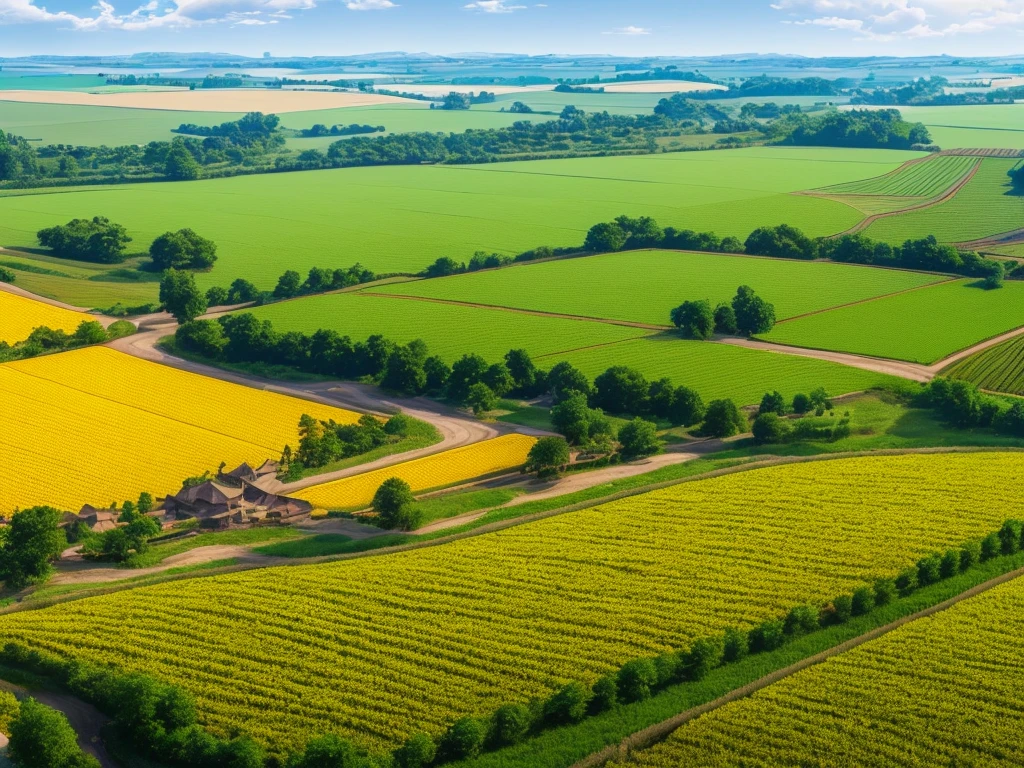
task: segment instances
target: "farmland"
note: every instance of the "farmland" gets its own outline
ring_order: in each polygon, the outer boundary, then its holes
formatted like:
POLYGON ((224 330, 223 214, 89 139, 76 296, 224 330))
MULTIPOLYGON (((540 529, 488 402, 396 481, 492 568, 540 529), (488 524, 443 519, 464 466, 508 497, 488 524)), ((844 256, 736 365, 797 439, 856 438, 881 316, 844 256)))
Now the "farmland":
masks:
POLYGON ((1024 395, 1024 336, 1020 336, 977 353, 966 359, 959 362, 944 372, 947 376, 968 381, 975 384, 981 388, 997 392, 1024 395))
POLYGON ((864 232, 868 237, 897 244, 907 239, 925 237, 933 233, 942 242, 965 242, 1018 229, 1024 219, 1024 196, 1014 192, 1006 173, 1020 161, 994 158, 985 158, 975 175, 952 199, 934 206, 879 220, 869 226, 864 232))
POLYGON ((623 214, 652 216, 664 226, 689 227, 742 237, 761 224, 789 223, 817 236, 846 230, 862 218, 856 210, 835 201, 786 193, 874 176, 891 171, 918 153, 875 150, 761 148, 721 152, 693 152, 642 156, 504 163, 481 166, 442 166, 357 168, 301 173, 261 175, 170 184, 158 183, 0 197, 0 244, 9 247, 35 247, 37 230, 79 216, 103 215, 126 226, 135 240, 129 250, 144 251, 155 237, 168 230, 189 226, 217 243, 219 259, 213 271, 199 275, 200 285, 226 284, 242 275, 268 290, 284 270, 347 266, 357 260, 377 272, 420 271, 440 255, 466 260, 477 250, 517 253, 541 245, 579 245, 592 224, 623 214))
POLYGON ((369 506, 376 491, 386 479, 397 477, 407 482, 415 493, 468 481, 478 477, 514 470, 523 465, 535 439, 524 435, 512 434, 366 473, 316 486, 296 493, 296 497, 307 500, 316 507, 326 509, 360 509, 369 506))
POLYGON ((807 764, 813 754, 815 764, 860 765, 877 764, 1020 765, 1024 755, 1015 725, 1021 708, 1024 667, 1020 660, 1020 639, 1024 626, 1024 580, 1018 578, 930 617, 920 619, 866 644, 774 684, 744 700, 728 704, 681 727, 666 742, 634 757, 628 764, 648 768, 665 768, 684 765, 754 765, 807 764))
POLYGON ((420 728, 435 734, 459 714, 486 714, 499 704, 544 694, 568 678, 590 682, 625 660, 687 645, 695 638, 733 626, 748 627, 802 602, 826 600, 880 575, 891 575, 927 552, 985 534, 1022 508, 1016 489, 989 479, 1020 474, 1024 461, 1019 454, 954 454, 863 458, 789 465, 694 482, 446 545, 340 563, 243 573, 140 589, 0 618, 0 638, 149 672, 184 685, 195 694, 203 723, 222 734, 243 721, 256 738, 278 749, 299 744, 311 733, 336 731, 372 748, 389 747, 420 728), (114 626, 122 643, 109 643, 114 626), (166 651, 188 645, 188 655, 166 651))
POLYGON ((893 173, 872 179, 866 179, 825 188, 817 191, 824 193, 839 195, 850 195, 916 197, 930 198, 937 195, 949 188, 971 170, 978 162, 977 158, 965 156, 936 156, 927 160, 909 165, 893 173))
POLYGON ((84 503, 105 504, 115 499, 135 498, 142 491, 160 494, 177 491, 184 478, 216 470, 222 461, 232 467, 244 461, 257 464, 279 456, 285 444, 297 444, 297 422, 303 413, 343 423, 354 423, 359 414, 250 388, 243 387, 153 364, 99 346, 0 365, 0 415, 5 426, 0 438, 8 474, 0 490, 0 513, 40 503, 76 510, 84 503))
POLYGON ((934 142, 944 149, 957 147, 998 148, 1024 149, 1024 106, 1004 104, 932 107, 902 107, 901 112, 907 120, 922 121, 928 128, 934 142))
POLYGON ((957 351, 1020 326, 1024 321, 1020 311, 1024 301, 1024 283, 1009 281, 1000 289, 984 290, 974 280, 957 280, 781 323, 763 338, 777 343, 847 352, 931 364, 957 351))
POLYGON ((788 261, 706 253, 643 251, 600 255, 461 275, 443 279, 400 284, 377 289, 382 293, 414 296, 663 325, 669 325, 669 311, 685 300, 709 299, 713 306, 731 300, 739 285, 749 285, 775 306, 777 318, 782 319, 925 285, 943 279, 933 275, 827 263, 788 261), (576 290, 566 293, 565 285, 573 285, 576 290))
POLYGON ((0 341, 11 344, 25 340, 35 327, 46 326, 54 330, 62 330, 68 333, 73 332, 81 322, 93 319, 88 315, 53 306, 9 292, 0 290, 0 341))

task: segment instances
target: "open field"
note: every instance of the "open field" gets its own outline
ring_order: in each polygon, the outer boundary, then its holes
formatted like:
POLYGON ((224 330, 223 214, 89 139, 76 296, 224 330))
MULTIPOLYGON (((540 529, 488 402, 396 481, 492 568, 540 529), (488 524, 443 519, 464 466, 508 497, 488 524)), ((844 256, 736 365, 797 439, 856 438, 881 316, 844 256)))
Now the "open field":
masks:
POLYGON ((558 114, 567 106, 574 106, 586 112, 601 112, 606 111, 612 114, 651 114, 655 106, 666 95, 654 93, 558 93, 551 91, 538 91, 501 96, 492 103, 474 105, 471 110, 488 111, 508 110, 517 100, 523 102, 537 112, 545 112, 558 114))
POLYGON ((260 111, 266 113, 282 113, 343 107, 351 107, 408 102, 401 98, 372 94, 329 91, 309 91, 247 88, 205 89, 188 90, 183 88, 172 90, 90 93, 78 91, 35 90, 25 91, 10 90, 0 93, 0 101, 172 110, 188 112, 239 112, 260 111))
POLYGON ((62 330, 69 333, 73 332, 81 322, 93 319, 87 314, 72 311, 0 290, 0 342, 11 344, 25 340, 37 326, 46 326, 55 330, 62 330))
POLYGON ((49 74, 28 73, 15 71, 7 72, 0 72, 0 91, 15 90, 53 90, 60 91, 95 88, 105 85, 107 78, 96 75, 49 74))
POLYGON ((824 188, 816 191, 822 194, 913 197, 929 198, 938 195, 953 185, 973 168, 979 159, 967 156, 949 156, 939 155, 924 161, 913 163, 893 173, 882 176, 824 188))
POLYGON ((661 81, 639 81, 604 84, 598 87, 603 87, 606 93, 644 93, 667 94, 710 91, 715 90, 726 90, 725 86, 711 83, 669 80, 661 81))
POLYGON ((948 376, 972 382, 981 388, 997 392, 1024 395, 1024 335, 980 352, 956 364, 943 373, 948 376))
POLYGON ((126 226, 135 240, 131 247, 144 250, 157 235, 186 226, 217 242, 219 259, 213 271, 198 277, 204 287, 244 277, 268 289, 285 269, 307 270, 312 266, 347 266, 357 260, 375 271, 419 271, 441 255, 467 260, 476 250, 515 253, 542 245, 561 246, 580 244, 591 225, 621 214, 654 216, 663 226, 687 227, 744 237, 758 225, 789 223, 815 236, 847 230, 863 217, 841 202, 785 193, 881 175, 918 153, 862 150, 755 148, 729 151, 490 164, 485 166, 380 167, 252 176, 194 182, 141 184, 0 197, 0 246, 34 247, 38 229, 79 216, 104 215, 126 226))
POLYGON ((535 438, 517 434, 511 434, 385 468, 309 488, 295 493, 296 497, 307 500, 317 508, 328 509, 361 509, 369 506, 377 490, 383 482, 394 476, 407 482, 415 493, 469 481, 479 477, 514 470, 525 464, 528 452, 535 442, 535 438))
POLYGON ((773 342, 930 364, 979 342, 1024 325, 1024 282, 1007 281, 1001 289, 985 290, 973 279, 964 279, 927 287, 923 289, 797 319, 777 325, 764 339, 773 342))
POLYGON ((684 340, 673 334, 661 334, 600 347, 544 357, 535 361, 540 367, 549 368, 565 359, 592 378, 613 366, 622 365, 637 369, 650 381, 668 376, 676 385, 685 385, 698 391, 705 402, 719 398, 730 398, 740 405, 757 404, 766 391, 778 389, 787 399, 799 392, 808 392, 820 386, 833 395, 865 390, 893 380, 889 376, 830 362, 715 343, 684 340))
POLYGON ((1013 453, 874 457, 762 469, 679 486, 440 546, 333 564, 256 571, 133 590, 0 618, 0 638, 150 673, 181 684, 195 694, 202 722, 222 734, 243 721, 255 737, 277 749, 300 745, 312 733, 337 732, 371 748, 392 746, 419 729, 436 734, 460 714, 486 714, 500 704, 546 694, 568 679, 590 682, 628 659, 688 646, 695 638, 783 615, 795 604, 827 600, 881 575, 892 575, 925 554, 989 532, 1022 508, 1015 488, 989 479, 1019 475, 1024 459, 1013 453))
POLYGON ((960 147, 983 148, 1010 148, 1024 150, 1024 104, 1013 104, 948 106, 942 107, 899 107, 905 120, 923 122, 928 128, 934 142, 945 150, 960 147))
POLYGON ((634 756, 627 765, 649 768, 673 768, 686 765, 1020 765, 1024 756, 1016 726, 1023 703, 1024 667, 1020 660, 1021 634, 1024 630, 1024 579, 1018 578, 932 616, 913 621, 888 634, 778 682, 741 701, 732 702, 679 728, 666 742, 634 756))
POLYGON ((666 325, 670 325, 669 312, 685 300, 709 299, 713 305, 731 301, 739 285, 748 285, 774 305, 778 320, 937 282, 945 278, 935 275, 859 267, 822 262, 793 261, 720 254, 665 251, 637 251, 559 260, 382 287, 374 292, 450 300, 541 311, 666 325))
POLYGON ((158 495, 176 492, 185 478, 207 471, 215 472, 222 461, 233 467, 245 460, 251 464, 278 457, 285 444, 298 445, 297 423, 302 413, 347 424, 356 421, 360 414, 228 383, 154 364, 101 347, 88 348, 0 365, 0 420, 5 425, 0 442, 5 461, 6 480, 0 487, 0 513, 6 514, 16 507, 46 504, 76 511, 84 502, 103 506, 113 500, 135 499, 142 490, 158 495))
POLYGON ((641 337, 651 331, 641 329, 594 322, 511 313, 496 309, 477 308, 350 293, 310 297, 248 310, 261 319, 270 319, 278 331, 296 330, 311 333, 321 328, 329 328, 350 336, 356 342, 377 333, 402 344, 419 338, 426 342, 430 353, 438 355, 450 363, 464 354, 476 353, 495 363, 512 348, 524 348, 534 356, 549 354, 641 337))
POLYGON ((1007 172, 1020 161, 1004 159, 986 158, 973 178, 951 199, 941 204, 876 221, 863 231, 868 237, 896 244, 912 238, 920 238, 934 234, 941 242, 964 242, 1021 228, 1024 217, 1024 196, 1013 191, 1007 172))

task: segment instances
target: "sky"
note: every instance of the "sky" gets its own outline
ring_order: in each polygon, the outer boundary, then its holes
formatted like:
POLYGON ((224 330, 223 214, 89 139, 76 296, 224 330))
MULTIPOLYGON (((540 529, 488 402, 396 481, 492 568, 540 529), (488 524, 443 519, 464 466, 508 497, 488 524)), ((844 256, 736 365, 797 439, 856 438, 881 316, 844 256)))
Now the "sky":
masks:
POLYGON ((214 51, 258 56, 267 50, 276 56, 352 54, 400 50, 444 54, 475 51, 538 54, 550 53, 681 56, 760 52, 808 55, 1006 55, 1024 52, 1024 0, 542 0, 207 0, 0 0, 0 56, 43 54, 120 54, 144 51, 214 51))

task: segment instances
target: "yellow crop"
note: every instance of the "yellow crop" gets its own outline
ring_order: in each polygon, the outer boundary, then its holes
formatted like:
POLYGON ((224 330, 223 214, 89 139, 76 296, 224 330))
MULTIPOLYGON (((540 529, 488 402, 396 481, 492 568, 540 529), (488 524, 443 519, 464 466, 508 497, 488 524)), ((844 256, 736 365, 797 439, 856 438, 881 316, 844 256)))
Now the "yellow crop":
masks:
POLYGON ((519 434, 511 434, 480 443, 458 448, 385 468, 312 487, 292 495, 309 501, 315 506, 330 509, 346 509, 368 507, 381 483, 393 477, 397 477, 408 482, 414 493, 466 481, 482 476, 516 468, 524 464, 529 451, 537 439, 519 434))
POLYGON ((590 682, 631 658, 654 655, 730 626, 747 627, 809 601, 824 601, 882 575, 893 575, 925 554, 990 532, 1008 517, 1024 517, 1024 502, 1015 483, 992 481, 1024 474, 1024 453, 977 453, 859 458, 787 465, 690 483, 438 546, 328 564, 273 568, 136 589, 38 610, 0 616, 0 645, 9 640, 153 674, 183 685, 195 694, 203 722, 221 734, 238 727, 278 750, 301 746, 309 735, 336 731, 376 750, 392 746, 419 729, 437 734, 461 714, 487 714, 502 704, 545 695, 567 679, 590 682))
POLYGON ((1024 765, 1024 744, 1019 736, 1024 676, 1020 639, 1024 633, 1024 579, 1019 578, 929 618, 918 620, 864 645, 776 683, 746 699, 725 706, 681 727, 664 743, 635 756, 630 765, 657 768, 684 766, 786 765, 883 766, 986 765, 1024 765))
POLYGON ((0 514, 19 507, 47 504, 76 511, 83 503, 101 504, 135 498, 142 490, 158 495, 176 492, 184 478, 209 470, 215 472, 222 461, 233 467, 243 461, 259 463, 279 456, 284 445, 298 443, 298 420, 303 413, 350 424, 359 414, 185 372, 135 358, 104 347, 88 348, 0 365, 0 453, 3 457, 4 478, 0 485, 0 514))
POLYGON ((97 319, 84 313, 67 310, 5 291, 0 290, 0 342, 14 343, 24 341, 36 327, 46 326, 54 330, 61 330, 72 333, 81 322, 97 319))

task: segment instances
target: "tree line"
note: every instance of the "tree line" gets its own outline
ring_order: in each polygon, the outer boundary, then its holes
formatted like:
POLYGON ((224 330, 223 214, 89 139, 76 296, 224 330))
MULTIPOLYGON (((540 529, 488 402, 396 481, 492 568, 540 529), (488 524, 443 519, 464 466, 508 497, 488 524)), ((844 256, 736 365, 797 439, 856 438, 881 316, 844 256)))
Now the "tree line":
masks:
POLYGON ((115 321, 106 329, 97 321, 88 320, 81 322, 73 333, 69 334, 63 330, 41 326, 34 328, 27 339, 13 344, 0 340, 0 363, 30 358, 49 353, 64 351, 90 345, 101 344, 133 334, 136 330, 134 325, 126 321, 115 321))
POLYGON ((1007 103, 1011 104, 1020 99, 1024 99, 1024 86, 1015 86, 1003 88, 990 88, 984 92, 976 92, 966 91, 958 93, 946 92, 951 83, 945 78, 938 75, 927 78, 920 78, 908 83, 889 88, 865 89, 857 89, 851 98, 851 104, 858 104, 888 106, 938 106, 1007 103))

